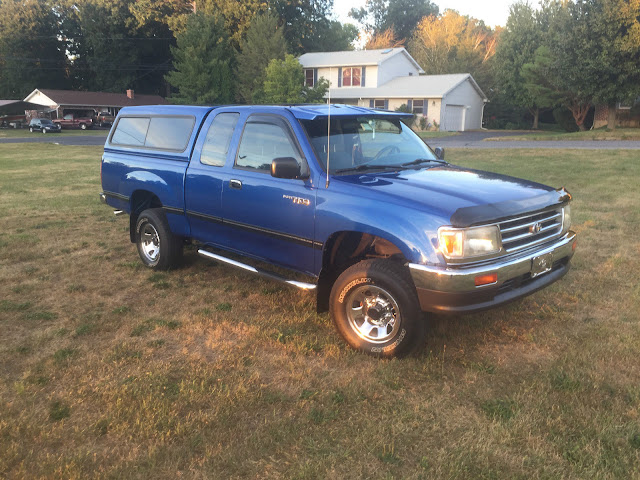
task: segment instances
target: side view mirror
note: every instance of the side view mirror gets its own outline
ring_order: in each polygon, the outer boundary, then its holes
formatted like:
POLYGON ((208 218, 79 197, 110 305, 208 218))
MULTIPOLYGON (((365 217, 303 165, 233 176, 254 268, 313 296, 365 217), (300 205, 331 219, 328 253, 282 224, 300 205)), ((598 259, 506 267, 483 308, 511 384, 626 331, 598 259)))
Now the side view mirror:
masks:
POLYGON ((280 157, 273 160, 271 164, 271 175, 276 178, 293 179, 299 178, 301 175, 300 166, 295 158, 291 157, 280 157))
POLYGON ((436 147, 434 150, 434 152, 437 158, 441 160, 444 160, 445 156, 445 151, 444 147, 436 147))

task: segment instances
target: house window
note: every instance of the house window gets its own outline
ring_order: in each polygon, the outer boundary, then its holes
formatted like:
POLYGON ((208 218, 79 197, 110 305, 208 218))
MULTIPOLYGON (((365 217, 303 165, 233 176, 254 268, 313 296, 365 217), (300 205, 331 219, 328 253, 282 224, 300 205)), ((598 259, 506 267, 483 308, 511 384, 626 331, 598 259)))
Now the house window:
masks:
POLYGON ((384 99, 378 100, 377 98, 374 102, 374 108, 377 109, 385 109, 385 101, 384 99))
POLYGON ((361 86, 361 67, 350 67, 348 68, 343 68, 342 73, 342 86, 361 86))
POLYGON ((418 115, 422 115, 424 111, 424 100, 413 100, 412 113, 418 115))
POLYGON ((314 87, 314 69, 306 69, 304 70, 305 76, 305 86, 310 87, 314 87))

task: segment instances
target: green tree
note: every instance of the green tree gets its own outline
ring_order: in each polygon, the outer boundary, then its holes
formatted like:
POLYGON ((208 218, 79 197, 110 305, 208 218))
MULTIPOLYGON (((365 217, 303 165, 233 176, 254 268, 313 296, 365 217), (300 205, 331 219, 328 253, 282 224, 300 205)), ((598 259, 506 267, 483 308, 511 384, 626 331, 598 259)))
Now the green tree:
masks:
POLYGON ((316 103, 321 102, 328 89, 329 83, 322 77, 312 89, 304 85, 304 75, 302 66, 293 55, 287 54, 284 60, 274 59, 270 61, 266 69, 263 91, 263 98, 261 99, 263 103, 283 103, 287 104, 300 103, 316 103))
POLYGON ((598 16, 592 20, 593 33, 600 39, 601 49, 597 58, 602 74, 599 78, 599 87, 594 96, 594 102, 607 104, 609 108, 608 129, 616 129, 616 102, 621 101, 635 99, 640 93, 640 0, 602 0, 596 3, 601 3, 598 16))
POLYGON ((580 131, 586 130, 584 122, 602 82, 598 77, 603 73, 602 63, 598 61, 599 52, 604 46, 593 30, 595 17, 601 13, 597 0, 577 1, 579 2, 564 2, 554 1, 543 5, 542 14, 548 15, 550 31, 548 43, 552 58, 550 83, 559 95, 563 105, 570 110, 580 131))
POLYGON ((174 70, 167 75, 167 81, 178 90, 171 98, 175 103, 215 104, 232 102, 234 97, 234 52, 222 20, 216 16, 198 13, 191 15, 187 21, 184 31, 177 36, 177 47, 172 48, 174 60, 174 70))
POLYGON ((526 105, 534 117, 533 128, 537 129, 540 110, 544 108, 551 108, 557 105, 561 99, 552 82, 553 76, 552 68, 553 60, 550 49, 544 45, 535 50, 533 61, 529 63, 525 63, 520 70, 520 75, 522 80, 523 98, 528 99, 526 105))
MULTIPOLYGON (((543 44, 547 28, 530 5, 524 1, 520 1, 511 5, 510 12, 505 29, 501 34, 496 50, 495 59, 495 78, 500 95, 515 106, 527 109, 533 117, 533 128, 537 130, 540 110, 552 106, 557 100, 555 96, 545 95, 541 96, 541 91, 535 82, 544 78, 536 73, 543 69, 541 63, 534 67, 534 58, 536 50, 543 44), (525 80, 525 71, 527 76, 525 80)), ((540 57, 539 62, 549 58, 550 52, 546 49, 544 58, 540 57)))
POLYGON ((349 23, 343 24, 337 21, 329 20, 324 21, 319 21, 316 26, 313 35, 303 40, 302 45, 305 52, 322 51, 336 51, 353 50, 353 42, 359 37, 359 29, 354 25, 349 23))
POLYGON ((241 44, 241 52, 238 57, 237 72, 237 92, 239 100, 247 104, 255 103, 262 94, 261 90, 264 80, 265 69, 272 59, 284 59, 286 51, 286 45, 282 30, 278 24, 278 18, 270 12, 256 16, 247 32, 246 38, 241 44))
POLYGON ((408 39, 412 34, 419 21, 424 17, 438 15, 439 9, 437 5, 429 0, 367 0, 365 6, 358 9, 352 8, 349 15, 356 20, 361 23, 373 34, 377 34, 386 30, 392 28, 398 40, 408 39))
POLYGON ((0 98, 21 99, 36 88, 64 88, 67 83, 66 75, 68 64, 65 54, 66 43, 58 38, 59 20, 54 11, 53 4, 47 1, 29 0, 0 0, 0 98))
POLYGON ((60 0, 56 10, 61 22, 61 32, 65 38, 69 38, 68 52, 73 60, 70 71, 73 88, 102 91, 123 92, 128 88, 132 88, 139 92, 150 93, 164 93, 166 86, 163 77, 170 67, 170 46, 175 44, 174 36, 165 20, 173 7, 183 11, 176 2, 167 2, 163 9, 142 11, 137 1, 131 0, 60 0))

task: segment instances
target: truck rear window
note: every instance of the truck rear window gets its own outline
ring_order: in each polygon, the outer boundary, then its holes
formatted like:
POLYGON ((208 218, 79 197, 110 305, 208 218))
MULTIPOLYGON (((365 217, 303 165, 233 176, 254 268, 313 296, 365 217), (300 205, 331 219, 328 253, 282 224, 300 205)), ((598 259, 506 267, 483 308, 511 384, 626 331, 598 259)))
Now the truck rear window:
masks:
POLYGON ((178 151, 182 152, 186 148, 195 123, 195 117, 152 116, 148 117, 121 117, 111 138, 110 143, 116 145, 151 148, 152 149, 178 151))

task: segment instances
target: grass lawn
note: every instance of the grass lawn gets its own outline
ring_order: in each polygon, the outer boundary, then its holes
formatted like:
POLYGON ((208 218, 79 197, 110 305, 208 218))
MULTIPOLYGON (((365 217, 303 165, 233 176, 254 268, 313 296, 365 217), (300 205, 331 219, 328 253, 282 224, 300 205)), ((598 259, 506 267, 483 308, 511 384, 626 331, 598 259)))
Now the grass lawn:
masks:
POLYGON ((420 132, 415 132, 422 138, 434 138, 454 136, 459 135, 459 132, 439 131, 418 131, 420 132))
POLYGON ((618 128, 614 130, 610 130, 604 128, 581 132, 573 132, 573 133, 553 131, 534 133, 519 136, 499 137, 486 138, 485 141, 533 141, 574 140, 578 141, 585 140, 640 140, 640 128, 618 128))
POLYGON ((640 151, 447 150, 450 162, 520 176, 556 186, 564 185, 574 194, 573 219, 580 240, 571 271, 562 281, 519 302, 488 312, 466 316, 429 316, 427 341, 419 351, 404 360, 381 361, 353 352, 339 339, 327 315, 316 315, 313 296, 196 257, 194 250, 187 250, 183 269, 155 274, 143 268, 128 237, 128 218, 117 217, 98 201, 100 148, 30 144, 0 146, 0 373, 0 478, 310 478, 471 478, 639 478, 640 449, 640 151))
POLYGON ((107 137, 110 129, 101 129, 99 128, 83 130, 79 129, 64 129, 58 133, 49 133, 43 134, 40 132, 31 133, 28 128, 18 129, 12 129, 0 129, 0 139, 7 138, 17 138, 51 136, 53 137, 58 136, 68 136, 87 135, 96 136, 98 135, 107 137))

